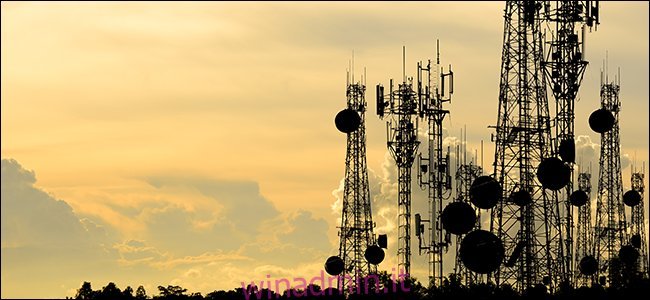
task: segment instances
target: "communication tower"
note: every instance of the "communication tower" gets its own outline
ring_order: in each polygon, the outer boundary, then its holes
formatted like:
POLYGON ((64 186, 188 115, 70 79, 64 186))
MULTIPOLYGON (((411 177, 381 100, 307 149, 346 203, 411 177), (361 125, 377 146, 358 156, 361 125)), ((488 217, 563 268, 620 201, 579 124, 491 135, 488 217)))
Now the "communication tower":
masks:
POLYGON ((597 266, 594 254, 593 239, 593 232, 591 216, 591 173, 589 169, 587 172, 582 172, 578 174, 578 190, 572 193, 569 199, 572 205, 578 207, 578 218, 576 232, 575 265, 579 267, 575 272, 575 284, 581 286, 587 286, 595 282, 594 276, 597 266))
MULTIPOLYGON (((586 29, 596 27, 599 23, 599 10, 598 1, 544 1, 544 13, 549 26, 548 48, 544 65, 549 85, 556 102, 555 135, 552 141, 552 156, 559 157, 569 166, 572 180, 573 178, 573 165, 575 161, 574 120, 574 104, 584 72, 588 63, 584 58, 586 29)), ((561 220, 565 228, 564 233, 565 247, 564 256, 566 270, 565 274, 572 274, 573 265, 572 240, 573 227, 572 206, 568 199, 573 190, 571 179, 559 199, 566 199, 561 207, 561 220)), ((569 280, 570 276, 563 280, 569 280)))
POLYGON ((623 197, 625 203, 631 206, 631 222, 630 227, 631 231, 630 244, 635 248, 639 250, 640 254, 637 269, 640 275, 648 277, 648 255, 646 241, 644 210, 644 194, 645 186, 644 182, 645 168, 643 167, 641 171, 637 171, 634 167, 632 170, 631 179, 631 190, 625 193, 623 197))
MULTIPOLYGON (((476 230, 481 230, 481 224, 480 211, 478 207, 472 205, 470 201, 470 186, 478 177, 482 175, 483 171, 482 167, 475 162, 476 154, 471 161, 467 162, 467 151, 464 147, 467 145, 466 138, 462 138, 461 132, 461 139, 463 142, 457 147, 456 156, 457 158, 455 178, 456 186, 455 185, 456 194, 455 201, 472 206, 476 216, 476 220, 473 229, 476 230)), ((476 284, 482 281, 483 275, 470 270, 466 268, 459 254, 460 250, 460 246, 465 235, 460 234, 456 236, 456 260, 454 270, 454 274, 460 276, 466 286, 476 284)))
POLYGON ((607 75, 604 80, 601 72, 601 109, 595 111, 589 118, 589 122, 592 129, 601 134, 600 165, 597 198, 596 220, 594 231, 595 252, 598 265, 598 272, 600 284, 608 284, 612 286, 618 286, 622 284, 621 263, 618 253, 628 242, 627 226, 624 209, 622 179, 620 158, 619 115, 621 105, 619 97, 620 85, 617 77, 613 82, 609 82, 607 75))
POLYGON ((341 224, 339 234, 340 240, 339 255, 330 257, 325 264, 326 271, 331 275, 339 275, 338 289, 346 293, 355 291, 360 292, 360 284, 364 284, 369 274, 377 273, 377 265, 384 259, 384 252, 378 244, 373 231, 374 225, 372 217, 366 158, 365 114, 367 106, 365 95, 366 86, 364 82, 354 82, 354 76, 348 73, 346 96, 347 94, 347 108, 338 113, 335 119, 336 128, 347 135, 347 147, 341 224))
POLYGON ((443 104, 450 102, 453 91, 453 71, 449 65, 449 70, 446 74, 440 65, 440 57, 439 44, 437 40, 437 56, 434 64, 429 60, 425 67, 423 62, 418 63, 417 97, 419 104, 419 115, 428 124, 427 133, 427 154, 423 157, 421 153, 418 158, 420 169, 418 175, 420 186, 427 190, 429 208, 428 215, 428 220, 419 218, 419 214, 416 215, 416 233, 420 250, 425 250, 428 257, 429 269, 429 281, 434 285, 441 285, 443 276, 443 254, 447 251, 451 241, 450 233, 444 230, 441 218, 443 207, 443 201, 451 197, 451 184, 449 151, 443 156, 443 120, 450 111, 443 109, 443 104), (428 224, 427 237, 423 236, 424 232, 421 220, 428 224))
MULTIPOLYGON (((494 176, 501 188, 499 197, 484 208, 493 207, 491 214, 491 230, 503 244, 505 251, 505 260, 492 275, 498 285, 509 284, 519 291, 541 284, 553 290, 564 277, 565 266, 562 232, 566 229, 561 226, 557 191, 565 186, 570 179, 569 168, 560 160, 552 157, 551 130, 545 78, 542 65, 544 41, 542 31, 544 1, 509 1, 506 2, 498 117, 496 128, 494 176)), ((478 196, 479 184, 475 181, 478 196)))
MULTIPOLYGON (((387 146, 398 168, 398 264, 399 272, 404 272, 405 276, 410 276, 411 254, 411 170, 419 144, 417 137, 417 131, 418 125, 417 116, 419 109, 417 93, 413 90, 413 78, 407 78, 403 70, 403 80, 395 89, 392 78, 389 84, 389 93, 384 95, 384 87, 380 84, 376 86, 377 104, 377 114, 382 119, 386 116, 390 118, 387 122, 387 146)), ((403 51, 403 69, 405 61, 405 55, 403 51)))

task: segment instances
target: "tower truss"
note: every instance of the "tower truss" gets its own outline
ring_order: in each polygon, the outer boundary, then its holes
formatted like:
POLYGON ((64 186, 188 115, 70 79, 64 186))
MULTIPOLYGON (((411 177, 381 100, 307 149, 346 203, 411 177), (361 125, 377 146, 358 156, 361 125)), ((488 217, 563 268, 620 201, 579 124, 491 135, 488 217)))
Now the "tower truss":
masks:
MULTIPOLYGON (((556 108, 555 125, 555 135, 552 142, 552 155, 560 157, 569 167, 573 178, 573 165, 575 161, 574 117, 574 104, 584 72, 588 63, 584 58, 584 41, 586 28, 595 27, 599 21, 599 12, 598 1, 550 1, 544 3, 544 13, 550 29, 546 34, 549 35, 547 55, 544 64, 549 86, 555 99, 556 108), (582 37, 579 35, 582 28, 582 37)), ((568 199, 572 192, 572 180, 570 180, 565 189, 564 194, 559 196, 560 199, 565 199, 561 208, 561 220, 565 228, 564 233, 565 246, 564 257, 566 270, 565 274, 571 274, 573 267, 572 239, 573 227, 572 206, 568 199)), ((563 279, 568 280, 570 276, 563 279)))
POLYGON ((398 247, 397 251, 399 272, 403 272, 406 276, 410 276, 411 253, 411 169, 420 143, 417 139, 417 130, 418 124, 417 117, 419 106, 416 92, 414 91, 412 78, 408 79, 404 75, 402 83, 398 83, 396 90, 392 79, 390 80, 389 93, 385 95, 383 85, 377 85, 377 115, 383 119, 385 115, 390 118, 387 122, 387 145, 392 157, 395 161, 398 169, 398 247))
POLYGON ((501 185, 503 193, 502 198, 491 211, 491 230, 504 243, 506 260, 493 275, 497 285, 509 284, 520 291, 537 284, 545 284, 552 290, 565 276, 565 268, 562 231, 557 193, 544 189, 535 175, 536 168, 543 159, 550 157, 552 149, 551 140, 551 131, 545 78, 542 67, 543 55, 542 14, 543 2, 539 1, 506 1, 498 116, 496 128, 494 173, 496 179, 501 185), (530 200, 523 205, 519 205, 510 198, 511 193, 522 191, 530 195, 530 200))
POLYGON ((373 232, 374 224, 372 220, 371 207, 366 157, 365 113, 367 106, 365 95, 366 85, 360 82, 352 83, 348 77, 347 90, 347 108, 357 113, 360 118, 360 123, 357 129, 347 134, 347 148, 341 223, 339 235, 340 236, 339 255, 343 262, 343 270, 339 277, 338 288, 345 292, 351 290, 368 275, 377 272, 376 266, 368 262, 365 258, 364 253, 369 246, 376 245, 376 240, 373 232))
POLYGON ((440 66, 439 43, 437 41, 437 57, 434 64, 429 60, 425 67, 422 62, 418 63, 418 87, 419 115, 428 124, 427 133, 427 152, 425 156, 420 155, 419 163, 420 169, 418 175, 420 186, 427 190, 429 208, 428 215, 429 219, 423 221, 428 221, 428 238, 423 238, 420 232, 420 224, 416 224, 416 234, 419 238, 418 242, 420 250, 425 250, 428 258, 430 284, 441 285, 443 276, 443 255, 447 251, 451 241, 450 234, 444 231, 440 219, 444 201, 451 196, 451 180, 449 162, 449 155, 443 155, 443 120, 450 111, 443 109, 443 103, 450 102, 453 91, 453 72, 450 65, 448 73, 444 73, 440 66), (421 246, 424 239, 425 246, 421 246))
MULTIPOLYGON (((465 141, 458 147, 456 152, 457 162, 455 177, 456 187, 455 185, 456 194, 455 201, 467 203, 473 207, 477 217, 473 230, 481 229, 481 216, 480 209, 472 204, 470 200, 470 188, 475 179, 483 174, 483 170, 481 166, 477 165, 474 160, 467 162, 467 151, 463 147, 467 145, 466 141, 465 141)), ((470 286, 478 283, 482 281, 484 276, 468 269, 464 264, 459 254, 461 243, 465 235, 456 235, 455 243, 456 251, 456 257, 454 269, 454 274, 460 276, 465 285, 470 286)))
POLYGON ((627 228, 622 198, 623 194, 620 155, 619 116, 621 105, 619 97, 620 87, 619 82, 609 82, 607 78, 601 85, 600 95, 602 109, 610 111, 614 118, 614 123, 612 129, 601 134, 599 182, 598 180, 596 220, 594 231, 595 254, 599 265, 598 271, 599 277, 604 277, 609 285, 617 285, 621 284, 620 263, 618 259, 618 250, 628 242, 627 228))
MULTIPOLYGON (((585 192, 588 201, 578 208, 578 218, 576 230, 575 265, 577 266, 584 257, 594 255, 593 240, 593 231, 591 213, 591 172, 582 172, 578 174, 578 190, 585 192)), ((595 281, 595 277, 592 275, 584 275, 576 268, 574 272, 575 274, 575 284, 581 286, 587 286, 591 284, 595 281)))
MULTIPOLYGON (((641 201, 636 205, 632 207, 631 216, 631 222, 630 227, 632 236, 638 236, 639 242, 638 247, 640 254, 637 269, 641 275, 650 278, 648 274, 649 270, 648 261, 648 251, 646 242, 646 236, 644 211, 644 193, 645 189, 644 178, 645 169, 644 167, 640 173, 635 170, 632 171, 631 180, 631 189, 639 193, 641 201)), ((635 242, 631 242, 636 248, 635 242)))

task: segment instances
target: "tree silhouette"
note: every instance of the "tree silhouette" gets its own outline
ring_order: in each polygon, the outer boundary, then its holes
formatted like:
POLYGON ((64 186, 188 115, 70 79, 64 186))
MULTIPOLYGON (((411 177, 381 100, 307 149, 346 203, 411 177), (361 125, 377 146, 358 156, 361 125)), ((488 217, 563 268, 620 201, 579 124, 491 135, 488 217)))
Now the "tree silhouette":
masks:
POLYGON ((147 298, 147 296, 145 288, 141 285, 136 289, 135 299, 142 300, 147 298))
POLYGON ((93 291, 91 285, 91 283, 89 282, 84 281, 80 289, 77 290, 77 293, 74 299, 83 300, 93 299, 93 291))
POLYGON ((120 289, 113 282, 109 282, 101 291, 97 297, 95 299, 105 300, 122 299, 122 293, 120 289))
POLYGON ((132 299, 134 298, 133 293, 133 289, 129 286, 128 286, 123 290, 122 295, 122 299, 132 299))
MULTIPOLYGON (((445 278, 440 286, 430 286, 426 289, 413 277, 399 280, 390 276, 385 272, 378 274, 380 290, 370 289, 366 293, 362 287, 360 293, 351 293, 346 296, 342 295, 336 287, 323 289, 317 285, 299 286, 299 289, 290 288, 281 294, 267 288, 258 289, 254 286, 249 286, 247 290, 239 287, 227 291, 221 290, 210 292, 204 296, 198 292, 187 294, 187 289, 175 285, 159 286, 160 294, 153 297, 154 299, 229 300, 287 300, 291 299, 304 300, 322 299, 351 300, 368 300, 372 299, 395 300, 409 299, 418 300, 455 300, 466 299, 489 300, 542 299, 546 300, 585 299, 595 300, 606 299, 631 299, 640 295, 650 295, 650 280, 637 276, 625 282, 625 287, 617 286, 605 287, 595 284, 591 287, 586 287, 575 288, 567 284, 563 284, 553 291, 540 284, 529 289, 520 294, 509 285, 497 286, 491 282, 474 284, 468 286, 462 284, 462 277, 452 274, 445 278)), ((112 281, 100 290, 93 291, 90 282, 84 281, 77 291, 75 299, 92 300, 109 299, 113 300, 134 299, 142 300, 147 298, 146 292, 142 284, 137 288, 133 297, 133 289, 127 286, 122 292, 112 281)))
POLYGON ((162 286, 158 286, 159 292, 160 292, 160 296, 154 297, 154 299, 187 299, 187 295, 183 294, 188 291, 187 290, 179 286, 175 286, 169 285, 166 287, 162 286))

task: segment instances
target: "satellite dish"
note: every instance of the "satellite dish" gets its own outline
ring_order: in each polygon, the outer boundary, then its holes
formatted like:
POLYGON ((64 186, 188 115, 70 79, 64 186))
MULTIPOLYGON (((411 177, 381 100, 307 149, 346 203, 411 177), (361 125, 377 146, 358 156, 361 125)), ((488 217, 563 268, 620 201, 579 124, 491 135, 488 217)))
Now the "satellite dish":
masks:
POLYGON ((522 207, 527 205, 532 202, 532 198, 529 192, 525 190, 521 190, 511 193, 510 197, 509 197, 511 202, 518 206, 522 207))
POLYGON ((545 158, 538 166, 537 173, 538 180, 542 183, 543 187, 555 191, 559 190, 564 187, 570 182, 571 172, 569 167, 559 159, 555 157, 545 158))
POLYGON ((581 274, 589 276, 594 274, 597 272, 598 268, 598 263, 595 257, 590 255, 587 255, 581 259, 578 266, 581 273, 581 274))
POLYGON ((480 176, 474 180, 470 188, 470 199, 473 204, 477 207, 484 209, 489 209, 495 206, 502 196, 502 189, 500 184, 496 180, 489 176, 480 176))
POLYGON ((558 151, 559 151, 559 155, 562 160, 567 163, 574 163, 575 161, 575 142, 573 138, 569 138, 571 139, 562 140, 562 142, 560 143, 558 151))
POLYGON ((335 124, 338 130, 344 133, 348 134, 353 132, 357 130, 361 123, 361 118, 357 112, 349 108, 348 108, 341 111, 336 115, 335 120, 335 124))
POLYGON ((502 242, 493 234, 484 230, 476 230, 467 234, 463 239, 460 246, 459 253, 461 259, 464 265, 470 270, 482 274, 486 274, 497 270, 503 260, 505 251, 502 242))
POLYGON ((581 190, 576 190, 570 195, 569 200, 572 205, 578 207, 580 207, 586 204, 589 200, 589 198, 586 192, 581 190))
POLYGON ((377 265, 383 261, 385 256, 383 249, 376 245, 370 245, 365 251, 364 256, 367 261, 372 264, 377 265))
POLYGON ((332 256, 327 259, 327 260, 324 267, 326 272, 331 275, 334 276, 341 274, 344 268, 344 263, 342 259, 340 257, 336 256, 332 256))
POLYGON ((635 190, 628 190, 623 196, 623 200, 624 204, 628 206, 633 207, 637 205, 641 202, 641 195, 635 190))
POLYGON ((613 113, 606 109, 602 108, 595 111, 590 115, 589 120, 589 124, 591 129, 596 132, 602 134, 609 131, 613 128, 615 121, 613 113))
POLYGON ((635 263, 640 255, 637 249, 630 245, 626 245, 621 247, 619 251, 619 258, 621 261, 627 265, 631 265, 635 263))
POLYGON ((445 207, 441 216, 442 227, 449 232, 456 235, 465 234, 471 231, 476 222, 476 215, 474 210, 468 203, 462 202, 452 202, 445 207))

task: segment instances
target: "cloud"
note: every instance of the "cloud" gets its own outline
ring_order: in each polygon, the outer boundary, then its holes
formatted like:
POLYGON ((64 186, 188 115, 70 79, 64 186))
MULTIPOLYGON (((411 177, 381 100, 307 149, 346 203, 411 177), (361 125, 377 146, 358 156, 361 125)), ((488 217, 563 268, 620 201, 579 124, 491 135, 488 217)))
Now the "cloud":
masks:
MULTIPOLYGON (((373 220, 376 224, 374 234, 388 234, 388 247, 385 261, 380 264, 379 269, 394 272, 397 265, 397 256, 396 256, 398 240, 397 232, 398 214, 397 200, 398 194, 398 170, 394 160, 389 151, 385 151, 381 166, 380 173, 368 168, 370 191, 372 202, 373 220)), ((411 173, 411 221, 413 226, 414 216, 417 212, 424 219, 429 219, 429 206, 428 191, 426 186, 422 187, 418 175, 420 168, 415 161, 411 173)), ((413 233, 412 227, 411 246, 412 275, 425 282, 428 275, 428 259, 425 250, 420 256, 418 248, 419 240, 413 233)), ((465 145, 458 136, 449 135, 449 130, 443 127, 443 155, 447 154, 448 148, 450 159, 449 166, 450 175, 454 178, 457 159, 456 147, 465 145)), ((340 224, 340 219, 344 182, 342 178, 339 185, 332 193, 335 199, 331 206, 332 214, 338 217, 336 225, 340 224)), ((452 235, 452 243, 443 255, 445 272, 451 272, 455 263, 455 249, 456 237, 452 235)), ((419 126, 418 137, 421 142, 419 152, 426 156, 428 151, 426 127, 419 126)), ((430 240, 426 230, 422 237, 422 242, 421 246, 425 247, 430 240)), ((444 196, 443 206, 452 201, 452 196, 448 191, 444 196)), ((483 224, 489 224, 489 219, 484 212, 482 220, 483 224)), ((474 159, 474 153, 467 152, 467 160, 474 159)))
POLYGON ((276 217, 279 213, 272 203, 265 198, 260 193, 258 183, 247 181, 239 181, 215 180, 200 178, 166 177, 152 177, 145 180, 147 183, 159 189, 169 186, 180 186, 194 189, 203 195, 212 199, 221 206, 223 206, 223 211, 219 213, 223 215, 225 220, 236 230, 246 234, 253 234, 258 231, 262 221, 276 217))
POLYGON ((63 285, 77 284, 87 276, 110 270, 95 269, 116 258, 116 253, 110 246, 113 240, 102 226, 86 218, 79 218, 68 204, 34 186, 36 179, 35 173, 25 169, 14 159, 2 159, 1 213, 2 217, 2 285, 11 289, 2 289, 2 298, 17 290, 32 291, 32 297, 62 297, 55 292, 63 285))
POLYGON ((576 142, 576 158, 578 165, 581 170, 587 171, 588 167, 591 166, 592 170, 597 171, 597 168, 599 160, 599 153, 600 145, 596 143, 592 142, 590 136, 586 135, 578 135, 575 140, 576 142))
MULTIPOLYGON (((305 210, 279 211, 260 192, 257 183, 248 181, 222 181, 204 178, 168 177, 151 177, 144 181, 159 191, 158 201, 142 201, 137 203, 132 212, 121 216, 144 226, 139 238, 126 238, 109 225, 75 213, 70 205, 35 187, 36 179, 34 172, 24 169, 16 160, 2 159, 2 247, 3 271, 2 284, 26 291, 39 291, 29 296, 58 297, 83 281, 150 285, 182 283, 184 287, 197 289, 202 292, 237 287, 240 281, 261 278, 265 275, 258 273, 274 271, 276 275, 311 276, 321 270, 323 265, 313 263, 325 259, 332 246, 327 236, 329 227, 326 221, 305 210), (184 204, 175 200, 184 194, 199 193, 205 197, 184 204), (207 274, 231 274, 219 280, 207 274), (59 266, 67 266, 62 271, 59 266)), ((14 295, 18 290, 3 288, 3 296, 14 295)))
MULTIPOLYGON (((600 158, 600 144, 593 142, 589 136, 585 135, 579 135, 576 139, 576 159, 578 163, 578 172, 590 172, 592 180, 592 187, 597 187, 598 182, 600 158)), ((620 165, 622 176, 629 173, 625 171, 633 164, 629 154, 624 153, 625 149, 621 147, 620 152, 620 165)), ((630 179, 623 177, 622 179, 624 184, 630 179)))
POLYGON ((106 231, 99 225, 87 219, 79 219, 68 204, 64 201, 56 199, 52 196, 33 186, 36 181, 34 172, 25 170, 16 160, 2 159, 2 248, 31 247, 42 247, 73 248, 92 244, 95 239, 102 236, 106 237, 106 231), (60 233, 52 236, 51 232, 60 233))

